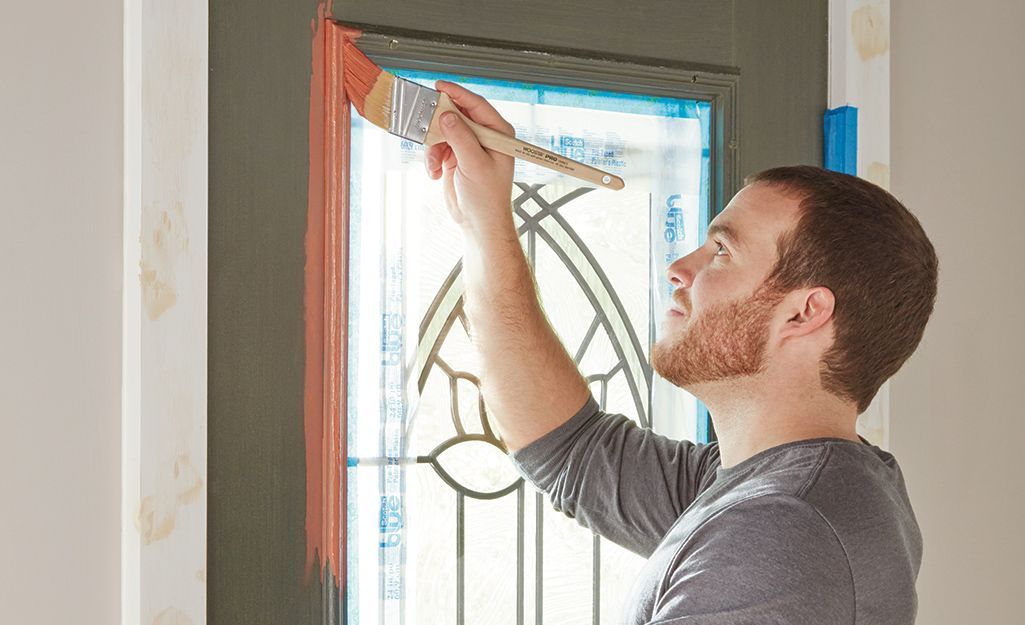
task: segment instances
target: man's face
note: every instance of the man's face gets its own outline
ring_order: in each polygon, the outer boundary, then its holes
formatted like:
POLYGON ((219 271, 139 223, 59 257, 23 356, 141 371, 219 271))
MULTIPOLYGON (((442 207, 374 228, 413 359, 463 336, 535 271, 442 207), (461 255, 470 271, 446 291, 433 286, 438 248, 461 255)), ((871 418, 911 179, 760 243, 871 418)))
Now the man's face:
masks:
POLYGON ((764 184, 756 184, 743 188, 709 227, 707 239, 701 247, 670 265, 667 275, 674 286, 673 306, 664 319, 663 336, 652 348, 652 367, 666 379, 685 389, 699 384, 755 374, 762 370, 767 357, 767 343, 779 295, 761 288, 777 260, 776 243, 780 235, 795 226, 800 208, 797 201, 764 184))

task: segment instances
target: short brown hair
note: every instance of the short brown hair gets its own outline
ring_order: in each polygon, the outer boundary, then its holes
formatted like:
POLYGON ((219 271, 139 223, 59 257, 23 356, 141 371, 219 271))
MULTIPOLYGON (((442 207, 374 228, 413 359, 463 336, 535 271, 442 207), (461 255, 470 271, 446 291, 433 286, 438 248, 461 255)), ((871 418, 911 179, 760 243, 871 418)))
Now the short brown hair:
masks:
POLYGON ((828 287, 834 294, 834 344, 824 355, 820 370, 824 390, 857 404, 859 413, 866 409, 882 384, 893 375, 916 349, 933 309, 937 290, 938 258, 919 221, 892 194, 861 178, 809 166, 770 168, 746 179, 746 184, 767 184, 799 200, 801 213, 796 226, 777 240, 778 260, 765 285, 781 292, 816 286, 828 287))

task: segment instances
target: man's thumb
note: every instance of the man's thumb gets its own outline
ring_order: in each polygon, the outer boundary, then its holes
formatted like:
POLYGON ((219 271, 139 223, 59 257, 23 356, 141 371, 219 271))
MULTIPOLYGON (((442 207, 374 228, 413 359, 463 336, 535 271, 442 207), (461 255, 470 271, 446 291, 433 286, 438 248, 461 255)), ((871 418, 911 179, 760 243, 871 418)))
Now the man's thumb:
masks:
POLYGON ((457 160, 464 168, 468 167, 472 170, 482 167, 486 162, 487 155, 481 146, 479 140, 465 121, 458 115, 450 111, 442 114, 440 120, 442 134, 447 142, 451 147, 456 156, 457 160))

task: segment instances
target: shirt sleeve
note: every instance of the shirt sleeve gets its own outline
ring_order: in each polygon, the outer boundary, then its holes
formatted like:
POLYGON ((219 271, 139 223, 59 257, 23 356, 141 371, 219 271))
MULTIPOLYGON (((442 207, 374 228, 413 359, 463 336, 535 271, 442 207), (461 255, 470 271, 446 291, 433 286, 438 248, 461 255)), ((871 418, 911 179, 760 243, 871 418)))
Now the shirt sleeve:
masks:
POLYGON ((773 494, 753 496, 729 507, 702 525, 684 545, 667 577, 665 588, 656 602, 653 616, 648 625, 841 625, 855 623, 854 584, 846 554, 831 526, 811 505, 794 496, 773 494))
POLYGON ((591 395, 580 411, 554 430, 511 454, 513 463, 521 474, 549 496, 554 508, 600 535, 644 557, 649 557, 670 528, 700 492, 705 476, 714 477, 714 466, 718 461, 718 447, 670 439, 640 426, 623 415, 604 413, 591 395))

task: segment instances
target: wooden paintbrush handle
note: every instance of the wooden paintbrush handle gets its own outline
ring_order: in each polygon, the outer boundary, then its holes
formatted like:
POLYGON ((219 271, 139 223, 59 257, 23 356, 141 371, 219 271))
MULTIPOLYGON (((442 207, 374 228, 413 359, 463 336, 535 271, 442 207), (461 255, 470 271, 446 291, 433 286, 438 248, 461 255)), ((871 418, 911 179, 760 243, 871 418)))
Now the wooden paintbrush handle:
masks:
POLYGON ((484 147, 515 157, 594 184, 599 187, 617 190, 624 188, 624 182, 620 177, 579 162, 480 125, 472 124, 471 127, 484 147))
POLYGON ((477 136, 482 146, 507 155, 525 160, 550 169, 594 184, 599 187, 617 190, 624 188, 625 184, 622 178, 539 147, 506 135, 493 129, 482 126, 474 122, 461 113, 446 94, 441 93, 438 102, 437 110, 433 116, 425 142, 426 146, 445 141, 438 127, 443 112, 452 111, 460 115, 477 136))

